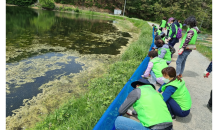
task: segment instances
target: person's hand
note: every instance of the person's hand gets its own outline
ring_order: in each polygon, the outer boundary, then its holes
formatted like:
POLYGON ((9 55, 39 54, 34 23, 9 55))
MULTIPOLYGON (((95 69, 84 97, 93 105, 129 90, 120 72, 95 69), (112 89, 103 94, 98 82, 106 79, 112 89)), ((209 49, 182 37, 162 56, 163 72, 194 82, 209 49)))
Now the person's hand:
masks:
POLYGON ((171 37, 170 37, 166 40, 169 41, 171 40, 171 37))
POLYGON ((182 48, 181 47, 178 51, 178 54, 181 55, 183 53, 184 49, 182 48))
POLYGON ((209 72, 205 71, 204 74, 204 79, 206 77, 207 79, 210 74, 209 72))

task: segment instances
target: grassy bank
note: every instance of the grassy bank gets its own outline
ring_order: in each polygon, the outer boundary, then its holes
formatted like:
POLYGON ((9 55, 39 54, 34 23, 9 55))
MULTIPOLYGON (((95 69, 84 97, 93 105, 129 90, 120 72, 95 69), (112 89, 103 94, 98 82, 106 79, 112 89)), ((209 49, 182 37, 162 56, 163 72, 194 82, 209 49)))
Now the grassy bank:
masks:
POLYGON ((197 51, 198 51, 210 60, 212 60, 212 42, 208 42, 200 40, 197 40, 196 44, 197 46, 197 51))
MULTIPOLYGON (((131 44, 129 46, 118 61, 113 64, 109 65, 107 70, 102 77, 93 79, 87 82, 88 90, 83 96, 82 95, 79 99, 75 99, 72 94, 72 98, 46 117, 43 121, 37 123, 33 129, 44 129, 42 130, 51 129, 65 130, 68 129, 92 129, 110 104, 118 94, 128 80, 137 68, 141 62, 146 56, 152 41, 152 28, 145 21, 132 19, 125 17, 126 21, 127 20, 131 21, 137 28, 142 29, 138 40, 131 44)), ((112 16, 112 18, 119 19, 123 19, 124 17, 116 16, 112 16)), ((82 12, 90 15, 90 11, 82 11, 82 12)), ((98 14, 100 13, 91 12, 93 14, 98 14)), ((109 14, 102 14, 106 16, 109 16, 109 14)))

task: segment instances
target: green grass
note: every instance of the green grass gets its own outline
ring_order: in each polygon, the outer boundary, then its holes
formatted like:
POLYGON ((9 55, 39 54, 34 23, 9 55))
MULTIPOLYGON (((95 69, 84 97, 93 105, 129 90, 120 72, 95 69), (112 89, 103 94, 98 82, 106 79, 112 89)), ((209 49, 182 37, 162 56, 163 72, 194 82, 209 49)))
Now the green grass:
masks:
MULTIPOLYGON (((198 40, 197 39, 196 45, 197 51, 198 51, 205 56, 210 60, 212 60, 212 47, 207 46, 200 43, 206 43, 204 41, 198 40)), ((212 42, 208 42, 207 44, 212 44, 212 42)))
MULTIPOLYGON (((33 129, 40 130, 45 130, 49 129, 54 130, 79 129, 77 130, 84 129, 92 129, 110 104, 115 98, 137 68, 148 53, 149 48, 152 42, 152 28, 145 21, 141 20, 136 20, 125 17, 125 18, 133 23, 136 27, 142 29, 138 40, 131 44, 127 49, 121 56, 119 60, 113 64, 109 65, 106 73, 100 78, 91 79, 88 83, 88 89, 89 91, 79 98, 77 99, 72 96, 72 98, 49 115, 42 121, 37 123, 33 129)), ((119 19, 124 17, 117 16, 115 17, 119 19)), ((83 13, 87 13, 86 11, 82 11, 83 13)))

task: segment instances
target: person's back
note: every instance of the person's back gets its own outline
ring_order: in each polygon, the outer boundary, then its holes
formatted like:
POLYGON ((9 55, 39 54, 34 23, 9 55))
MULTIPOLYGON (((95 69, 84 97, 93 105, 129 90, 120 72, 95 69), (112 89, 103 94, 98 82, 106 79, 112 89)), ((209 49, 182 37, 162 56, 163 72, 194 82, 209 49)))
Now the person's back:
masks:
POLYGON ((136 89, 140 89, 141 93, 141 95, 140 97, 133 105, 134 110, 137 112, 138 116, 138 118, 143 125, 144 126, 149 127, 158 124, 172 121, 172 119, 170 115, 166 105, 162 98, 151 85, 144 85, 139 87, 136 89))
POLYGON ((158 57, 154 57, 150 62, 154 63, 153 64, 152 70, 154 73, 156 77, 156 78, 163 77, 162 73, 161 72, 162 69, 168 67, 166 60, 162 59, 158 57))
POLYGON ((185 85, 185 81, 182 79, 181 78, 182 82, 176 79, 176 80, 173 81, 167 84, 163 85, 161 91, 164 92, 164 90, 165 90, 167 86, 172 86, 176 88, 177 88, 173 95, 171 96, 179 105, 183 111, 189 110, 191 107, 192 103, 190 94, 186 86, 185 85))
POLYGON ((154 85, 150 83, 147 79, 141 78, 137 81, 135 81, 131 83, 131 85, 134 89, 130 92, 125 100, 122 104, 119 109, 119 114, 122 115, 126 113, 130 115, 137 115, 138 119, 139 119, 140 123, 133 120, 129 118, 123 117, 125 116, 118 116, 116 120, 115 121, 115 128, 118 130, 139 130, 137 129, 144 130, 150 129, 167 130, 171 130, 172 128, 172 118, 167 108, 167 104, 163 101, 162 96, 158 93, 157 92, 154 85), (134 111, 128 110, 132 105, 134 109, 134 111))
POLYGON ((164 16, 159 26, 161 31, 164 31, 161 29, 166 28, 166 22, 167 24, 166 20, 166 16, 165 18, 164 16))
POLYGON ((170 52, 170 49, 168 44, 164 44, 163 46, 158 49, 158 57, 161 58, 163 57, 164 60, 166 60, 169 65, 171 63, 171 52, 170 52), (164 54, 163 54, 163 51, 164 51, 164 54), (164 56, 161 56, 164 55, 164 56), (165 51, 164 51, 165 50, 165 51), (162 53, 161 52, 162 52, 162 53), (161 54, 162 54, 162 55, 161 54))

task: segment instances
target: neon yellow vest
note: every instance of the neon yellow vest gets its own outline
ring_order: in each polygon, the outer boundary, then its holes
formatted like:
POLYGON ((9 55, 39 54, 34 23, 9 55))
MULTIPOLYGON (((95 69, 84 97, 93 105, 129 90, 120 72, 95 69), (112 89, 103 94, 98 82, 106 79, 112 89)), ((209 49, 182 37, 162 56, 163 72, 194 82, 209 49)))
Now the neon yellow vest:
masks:
MULTIPOLYGON (((193 29, 194 33, 194 34, 191 39, 189 43, 187 44, 194 45, 196 43, 197 37, 198 36, 197 31, 193 28, 191 28, 192 31, 193 29)), ((185 42, 186 36, 187 38, 187 33, 190 29, 188 29, 184 37, 183 38, 179 48, 183 48, 182 47, 185 42)))
POLYGON ((170 25, 172 24, 168 23, 166 24, 169 26, 166 27, 168 31, 170 29, 170 25))
POLYGON ((161 54, 161 50, 164 49, 167 51, 166 54, 165 54, 163 59, 167 61, 171 61, 171 53, 169 47, 168 49, 166 48, 162 48, 158 50, 158 54, 160 55, 161 54))
POLYGON ((161 74, 162 69, 167 68, 165 67, 169 67, 168 66, 166 62, 167 61, 158 57, 156 57, 154 58, 150 61, 151 63, 152 61, 153 65, 152 69, 156 77, 156 78, 163 77, 162 72, 161 74))
POLYGON ((183 27, 181 23, 179 23, 180 25, 181 30, 182 28, 183 27))
POLYGON ((173 81, 167 84, 163 85, 161 91, 164 92, 167 86, 172 86, 177 88, 177 89, 171 97, 176 101, 183 111, 189 110, 191 107, 192 103, 190 94, 186 86, 185 87, 185 82, 183 79, 181 83, 180 81, 176 79, 176 80, 173 81))
MULTIPOLYGON (((178 28, 177 25, 174 24, 176 31, 176 32, 173 37, 174 38, 176 38, 178 28)), ((172 33, 172 25, 171 23, 169 34, 170 37, 172 33)))
POLYGON ((162 30, 158 30, 157 32, 159 36, 161 32, 161 31, 162 30))
POLYGON ((165 43, 165 37, 164 37, 162 39, 165 43))
POLYGON ((140 123, 142 123, 143 126, 148 127, 161 123, 172 122, 172 119, 165 102, 164 103, 163 98, 161 94, 157 93, 151 85, 144 85, 139 87, 140 91, 141 89, 141 95, 140 97, 133 105, 134 110, 137 112, 140 123))
POLYGON ((160 27, 164 28, 166 25, 166 20, 162 20, 161 26, 160 27))

